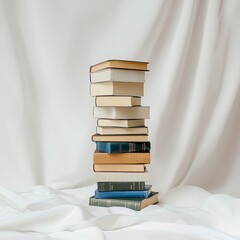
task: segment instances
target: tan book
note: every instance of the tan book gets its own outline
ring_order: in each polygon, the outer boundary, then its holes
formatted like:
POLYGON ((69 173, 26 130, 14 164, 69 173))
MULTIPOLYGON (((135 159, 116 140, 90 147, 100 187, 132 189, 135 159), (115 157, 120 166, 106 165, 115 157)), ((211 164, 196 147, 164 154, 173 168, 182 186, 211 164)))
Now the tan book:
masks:
POLYGON ((98 134, 105 135, 135 135, 135 134, 139 135, 144 134, 148 134, 148 127, 138 127, 128 128, 110 127, 99 127, 99 125, 96 129, 96 131, 98 134))
POLYGON ((148 140, 148 135, 105 135, 96 134, 92 135, 92 141, 95 142, 101 141, 106 142, 147 142, 148 140))
POLYGON ((145 126, 145 120, 143 119, 127 119, 123 120, 115 119, 99 119, 97 120, 97 124, 98 126, 113 127, 138 127, 145 126))
POLYGON ((125 153, 115 153, 111 154, 102 152, 95 151, 93 155, 93 160, 94 164, 149 164, 150 162, 150 153, 148 152, 143 152, 125 153))
POLYGON ((90 80, 92 83, 99 82, 113 81, 116 82, 145 82, 145 71, 134 70, 118 69, 108 68, 110 69, 104 69, 90 74, 90 80))
POLYGON ((144 94, 144 83, 121 82, 102 82, 100 83, 91 83, 90 86, 90 94, 91 96, 116 95, 135 96, 143 96, 144 94))
POLYGON ((94 171, 97 172, 144 172, 145 170, 145 165, 143 164, 94 164, 93 167, 94 171))
POLYGON ((90 73, 92 73, 103 69, 110 68, 126 69, 139 70, 148 71, 147 66, 148 68, 148 62, 133 61, 123 60, 106 60, 108 61, 104 61, 91 66, 90 69, 90 73))
POLYGON ((144 106, 137 106, 135 107, 95 107, 93 111, 93 114, 95 118, 99 118, 116 119, 149 119, 150 117, 150 107, 144 106))
POLYGON ((141 97, 123 96, 97 96, 95 99, 95 105, 99 107, 112 106, 126 107, 139 106, 141 105, 141 97))

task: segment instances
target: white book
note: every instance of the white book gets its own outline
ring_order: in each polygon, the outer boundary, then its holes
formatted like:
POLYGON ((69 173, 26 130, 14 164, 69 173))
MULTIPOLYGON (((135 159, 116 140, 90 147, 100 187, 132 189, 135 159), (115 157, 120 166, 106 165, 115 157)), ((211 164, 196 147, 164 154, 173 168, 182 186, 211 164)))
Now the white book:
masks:
POLYGON ((109 82, 90 83, 90 95, 93 96, 110 96, 114 95, 121 96, 143 96, 144 94, 144 83, 132 82, 118 82, 109 81, 109 82))
POLYGON ((137 106, 135 107, 95 107, 93 111, 93 114, 95 118, 99 118, 116 119, 149 119, 150 117, 150 107, 146 106, 137 106))
POLYGON ((146 169, 145 172, 130 173, 122 172, 95 172, 95 176, 96 182, 133 182, 148 181, 150 177, 148 172, 146 169))
POLYGON ((95 82, 115 81, 120 82, 145 82, 145 71, 135 70, 117 69, 104 69, 90 74, 90 81, 94 83, 95 82))

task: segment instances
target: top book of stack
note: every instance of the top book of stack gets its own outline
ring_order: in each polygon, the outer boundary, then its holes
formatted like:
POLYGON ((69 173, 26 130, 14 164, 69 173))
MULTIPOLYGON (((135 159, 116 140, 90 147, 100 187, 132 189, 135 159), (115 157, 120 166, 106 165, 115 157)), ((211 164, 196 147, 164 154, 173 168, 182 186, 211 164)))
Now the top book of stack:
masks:
POLYGON ((97 72, 97 71, 109 68, 125 69, 140 70, 144 71, 148 71, 147 66, 148 68, 148 62, 133 61, 123 60, 106 60, 108 61, 101 62, 97 64, 91 66, 90 69, 90 73, 97 72))
POLYGON ((108 81, 121 82, 144 82, 145 80, 145 71, 148 71, 148 63, 146 62, 133 61, 121 60, 109 60, 97 64, 90 67, 90 81, 93 83, 108 81))

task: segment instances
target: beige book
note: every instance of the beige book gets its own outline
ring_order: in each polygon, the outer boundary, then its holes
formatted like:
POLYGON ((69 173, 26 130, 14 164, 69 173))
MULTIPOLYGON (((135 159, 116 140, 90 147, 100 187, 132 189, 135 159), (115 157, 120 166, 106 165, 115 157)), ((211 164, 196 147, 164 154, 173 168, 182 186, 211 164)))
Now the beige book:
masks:
POLYGON ((101 141, 106 142, 139 142, 144 142, 148 141, 148 135, 106 135, 94 134, 96 135, 92 135, 92 141, 95 142, 101 141))
POLYGON ((97 127, 96 130, 97 133, 103 135, 132 135, 136 134, 139 135, 144 134, 148 134, 148 127, 138 127, 128 128, 110 127, 97 127))
POLYGON ((150 177, 148 172, 145 169, 145 172, 134 173, 122 172, 95 172, 95 176, 96 182, 131 182, 144 181, 144 182, 148 181, 150 177))
POLYGON ((94 164, 93 167, 94 171, 97 172, 144 172, 145 170, 145 165, 143 164, 94 164))
POLYGON ((99 119, 97 120, 97 124, 98 126, 109 127, 138 127, 145 126, 145 120, 143 119, 127 119, 123 120, 113 119, 99 119))
POLYGON ((99 107, 110 106, 130 107, 135 106, 140 106, 141 104, 141 97, 123 96, 97 96, 95 99, 95 105, 99 107))
POLYGON ((137 106, 135 107, 95 107, 93 111, 93 114, 95 118, 99 118, 118 119, 149 119, 150 117, 150 107, 144 106, 137 106))
POLYGON ((145 82, 145 71, 134 70, 118 69, 108 68, 110 69, 104 69, 90 74, 90 80, 92 83, 99 82, 113 81, 116 82, 145 82))
POLYGON ((147 66, 148 68, 148 62, 133 61, 123 60, 106 60, 108 61, 104 61, 91 66, 90 69, 90 73, 98 71, 103 69, 110 68, 130 69, 139 70, 148 71, 147 66))
POLYGON ((91 96, 116 95, 135 96, 143 96, 144 94, 144 83, 121 82, 114 82, 110 81, 112 82, 91 83, 90 86, 90 94, 91 96))

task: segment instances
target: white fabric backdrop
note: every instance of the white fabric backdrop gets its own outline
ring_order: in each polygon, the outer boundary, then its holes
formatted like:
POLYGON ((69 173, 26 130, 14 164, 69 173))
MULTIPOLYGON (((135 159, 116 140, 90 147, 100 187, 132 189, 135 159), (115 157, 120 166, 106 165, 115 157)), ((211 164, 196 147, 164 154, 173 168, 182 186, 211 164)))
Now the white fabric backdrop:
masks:
POLYGON ((220 1, 161 1, 157 0, 145 1, 134 0, 122 1, 93 1, 29 0, 15 1, 1 0, 0 5, 0 156, 1 161, 0 176, 0 183, 4 186, 16 191, 25 191, 36 185, 41 184, 63 189, 89 185, 94 183, 92 168, 92 154, 95 146, 90 139, 95 130, 96 123, 92 116, 94 101, 89 95, 89 66, 103 60, 116 58, 149 61, 150 67, 145 86, 144 105, 151 105, 151 118, 147 123, 150 130, 150 139, 152 143, 152 163, 148 168, 152 177, 151 181, 162 192, 181 184, 196 185, 213 192, 224 193, 240 196, 239 182, 240 152, 240 119, 239 96, 240 70, 240 4, 238 0, 220 1))
POLYGON ((99 239, 151 239, 185 240, 212 239, 231 240, 240 238, 240 201, 239 176, 240 158, 240 108, 239 99, 240 69, 240 2, 236 0, 221 1, 165 0, 92 1, 32 0, 0 0, 0 185, 0 239, 18 240, 99 239), (152 163, 149 168, 155 190, 159 190, 161 204, 149 207, 139 212, 124 208, 101 208, 88 206, 88 199, 95 189, 92 167, 92 156, 95 146, 90 139, 95 130, 96 121, 91 117, 94 100, 89 95, 89 80, 88 71, 90 65, 105 60, 114 58, 150 61, 150 71, 147 75, 143 104, 151 106, 151 118, 148 123, 152 145, 152 163), (178 185, 193 185, 201 187, 183 186, 178 185), (212 194, 207 191, 218 193, 226 194, 212 194), (174 185, 178 187, 169 191, 174 185))

